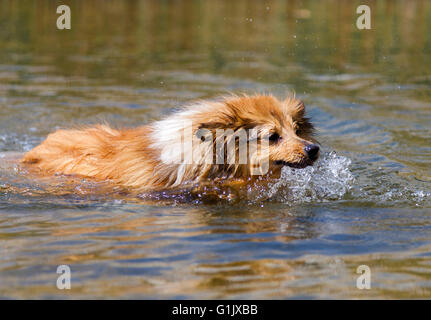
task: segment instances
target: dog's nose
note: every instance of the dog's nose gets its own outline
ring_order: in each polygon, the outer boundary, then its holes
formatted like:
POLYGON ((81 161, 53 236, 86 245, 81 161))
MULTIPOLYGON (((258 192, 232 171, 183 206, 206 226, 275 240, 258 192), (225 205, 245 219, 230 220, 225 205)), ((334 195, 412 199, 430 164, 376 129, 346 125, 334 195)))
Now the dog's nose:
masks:
POLYGON ((318 155, 319 149, 320 149, 318 145, 314 144, 309 144, 304 147, 304 150, 308 157, 312 160, 316 160, 318 155))

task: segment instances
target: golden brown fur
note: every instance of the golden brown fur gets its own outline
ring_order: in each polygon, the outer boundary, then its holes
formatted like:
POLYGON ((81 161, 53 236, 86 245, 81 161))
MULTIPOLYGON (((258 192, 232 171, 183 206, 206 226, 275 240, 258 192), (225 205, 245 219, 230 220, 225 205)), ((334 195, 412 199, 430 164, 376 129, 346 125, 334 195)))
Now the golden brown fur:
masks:
MULTIPOLYGON (((116 184, 140 191, 151 191, 178 187, 193 183, 210 183, 217 180, 247 182, 257 177, 250 175, 251 164, 207 164, 202 157, 210 150, 214 150, 215 139, 204 145, 202 151, 177 149, 176 141, 181 140, 180 121, 190 121, 192 125, 193 143, 201 141, 195 136, 200 128, 214 133, 218 129, 231 129, 234 133, 241 129, 256 129, 259 133, 259 139, 270 137, 269 146, 269 171, 266 175, 278 176, 283 165, 302 167, 312 164, 317 157, 317 153, 311 157, 304 148, 312 144, 312 127, 305 115, 304 104, 293 96, 281 101, 269 95, 256 95, 254 96, 235 96, 213 102, 204 101, 188 106, 164 119, 148 125, 132 129, 117 130, 104 125, 78 130, 59 130, 49 135, 44 142, 25 154, 21 162, 31 168, 37 169, 44 175, 55 174, 76 175, 94 178, 98 180, 110 180, 116 184), (166 156, 165 150, 169 151, 168 156, 184 156, 193 152, 194 163, 179 164, 162 161, 166 156)), ((228 136, 223 139, 233 138, 228 136)))

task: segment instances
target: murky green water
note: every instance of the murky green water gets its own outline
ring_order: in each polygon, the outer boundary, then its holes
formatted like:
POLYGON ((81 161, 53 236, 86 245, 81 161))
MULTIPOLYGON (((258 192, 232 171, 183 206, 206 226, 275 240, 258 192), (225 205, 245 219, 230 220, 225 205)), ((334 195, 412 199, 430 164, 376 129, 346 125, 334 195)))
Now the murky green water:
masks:
POLYGON ((431 298, 431 17, 431 1, 371 1, 372 31, 356 30, 356 7, 360 1, 174 1, 71 1, 72 31, 56 30, 56 1, 0 1, 0 151, 3 157, 11 151, 22 152, 30 149, 56 128, 105 120, 119 126, 135 126, 159 118, 176 107, 199 98, 215 98, 227 92, 269 92, 281 97, 292 89, 304 100, 316 126, 325 152, 318 166, 299 172, 288 169, 268 193, 272 201, 211 205, 188 203, 161 203, 119 198, 114 192, 98 195, 82 191, 100 187, 87 181, 72 190, 61 180, 49 188, 44 181, 35 181, 3 160, 0 176, 0 296, 6 298, 296 298, 431 298), (57 267, 63 263, 72 269, 72 289, 68 291, 56 289, 57 267), (363 263, 371 268, 371 290, 356 289, 356 268, 363 263))

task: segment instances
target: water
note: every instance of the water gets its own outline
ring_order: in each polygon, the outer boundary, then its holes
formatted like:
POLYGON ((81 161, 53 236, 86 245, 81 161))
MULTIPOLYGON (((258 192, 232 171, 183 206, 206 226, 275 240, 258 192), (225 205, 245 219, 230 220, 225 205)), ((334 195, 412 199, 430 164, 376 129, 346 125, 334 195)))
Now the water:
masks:
POLYGON ((298 169, 294 169, 287 167, 283 168, 281 176, 279 180, 270 186, 269 194, 270 198, 274 198, 278 201, 286 203, 316 202, 342 199, 352 187, 354 183, 354 177, 349 169, 351 162, 349 158, 337 156, 335 152, 323 153, 313 166, 308 167, 303 170, 298 169))
POLYGON ((380 1, 370 4, 373 14, 372 31, 360 31, 355 28, 356 4, 348 2, 300 1, 273 1, 266 3, 239 1, 196 2, 120 1, 72 2, 72 31, 60 31, 55 28, 56 8, 52 2, 2 1, 0 7, 0 296, 7 298, 403 298, 431 298, 431 66, 429 59, 431 50, 431 4, 426 1, 380 1), (317 138, 322 145, 322 156, 315 166, 301 170, 285 168, 280 180, 272 182, 266 190, 250 188, 239 202, 227 197, 210 201, 188 191, 131 197, 103 182, 55 177, 36 180, 10 161, 36 145, 55 129, 105 121, 117 126, 135 126, 157 119, 183 104, 198 99, 213 99, 229 92, 270 92, 281 98, 293 90, 305 103, 319 134, 317 138), (72 289, 64 292, 56 288, 57 266, 68 264, 72 271, 72 289), (367 264, 372 271, 371 290, 356 289, 357 266, 367 264))

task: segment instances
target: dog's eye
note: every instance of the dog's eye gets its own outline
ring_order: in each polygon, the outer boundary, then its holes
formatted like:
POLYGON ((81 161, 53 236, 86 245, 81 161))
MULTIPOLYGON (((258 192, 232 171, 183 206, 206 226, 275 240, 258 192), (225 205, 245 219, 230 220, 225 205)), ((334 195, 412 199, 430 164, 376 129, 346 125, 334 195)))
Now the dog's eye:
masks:
POLYGON ((274 133, 269 136, 269 141, 274 142, 276 142, 280 140, 281 138, 279 134, 278 133, 274 133))

